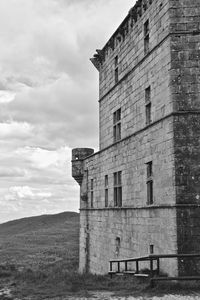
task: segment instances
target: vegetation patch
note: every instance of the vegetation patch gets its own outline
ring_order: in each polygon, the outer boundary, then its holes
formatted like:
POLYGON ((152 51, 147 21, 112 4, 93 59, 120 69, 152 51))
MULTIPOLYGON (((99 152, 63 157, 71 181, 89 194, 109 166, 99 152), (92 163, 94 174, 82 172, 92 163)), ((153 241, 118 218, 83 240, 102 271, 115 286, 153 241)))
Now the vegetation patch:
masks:
POLYGON ((199 291, 199 283, 189 282, 191 283, 166 283, 158 284, 155 288, 150 289, 148 279, 140 278, 135 278, 131 275, 123 276, 100 276, 88 274, 80 274, 77 272, 78 268, 79 246, 79 214, 67 212, 61 214, 50 216, 43 216, 10 222, 0 225, 0 251, 1 255, 0 274, 0 288, 5 294, 9 291, 17 298, 21 300, 24 299, 50 299, 74 295, 87 298, 92 293, 98 291, 107 291, 122 297, 131 295, 136 296, 151 296, 169 294, 191 294, 192 291, 199 291))

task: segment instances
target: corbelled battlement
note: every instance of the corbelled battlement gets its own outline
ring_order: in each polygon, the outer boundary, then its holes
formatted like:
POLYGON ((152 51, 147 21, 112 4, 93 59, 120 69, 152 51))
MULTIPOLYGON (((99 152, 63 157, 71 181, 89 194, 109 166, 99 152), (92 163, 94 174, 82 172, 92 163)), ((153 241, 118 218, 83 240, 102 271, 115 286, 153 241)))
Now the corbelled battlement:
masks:
POLYGON ((154 0, 137 0, 136 4, 130 9, 128 14, 118 28, 111 37, 102 50, 98 49, 97 49, 95 54, 94 54, 93 58, 90 59, 93 64, 97 69, 99 72, 101 64, 105 61, 106 56, 109 50, 110 49, 114 50, 116 46, 117 45, 125 40, 125 38, 129 32, 129 31, 134 25, 142 16, 154 0))

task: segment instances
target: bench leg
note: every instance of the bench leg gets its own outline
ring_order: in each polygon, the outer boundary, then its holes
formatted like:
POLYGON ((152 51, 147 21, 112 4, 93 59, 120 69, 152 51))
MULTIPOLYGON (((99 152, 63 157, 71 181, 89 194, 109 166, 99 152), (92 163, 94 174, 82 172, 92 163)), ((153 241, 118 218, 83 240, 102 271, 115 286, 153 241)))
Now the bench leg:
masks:
POLYGON ((150 282, 150 286, 152 289, 155 285, 154 281, 151 277, 150 282))

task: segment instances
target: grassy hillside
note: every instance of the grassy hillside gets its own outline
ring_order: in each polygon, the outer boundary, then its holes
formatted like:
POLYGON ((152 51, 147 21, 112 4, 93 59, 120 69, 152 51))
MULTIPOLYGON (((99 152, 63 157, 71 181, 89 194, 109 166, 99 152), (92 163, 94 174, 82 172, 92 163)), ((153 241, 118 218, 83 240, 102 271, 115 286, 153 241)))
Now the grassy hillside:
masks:
MULTIPOLYGON (((85 298, 96 290, 105 290, 115 292, 118 296, 137 295, 149 296, 171 292, 191 292, 191 287, 187 285, 168 285, 152 290, 148 288, 148 281, 142 279, 138 280, 132 277, 125 277, 117 276, 112 279, 108 276, 99 276, 87 274, 77 274, 78 260, 79 219, 79 214, 71 212, 66 212, 55 215, 47 215, 23 219, 5 223, 0 225, 0 299, 41 300, 53 299, 51 300, 66 299, 71 295, 76 295, 77 300, 80 296, 85 298), (8 293, 11 296, 7 297, 8 293)), ((200 287, 197 286, 197 292, 200 287)), ((102 295, 102 299, 106 299, 102 295)))
POLYGON ((62 264, 66 268, 70 264, 70 268, 77 268, 78 264, 78 248, 79 226, 79 214, 74 212, 65 212, 54 215, 46 215, 35 217, 26 218, 5 223, 0 225, 0 250, 1 264, 12 264, 18 267, 30 267, 31 269, 56 264, 62 264))

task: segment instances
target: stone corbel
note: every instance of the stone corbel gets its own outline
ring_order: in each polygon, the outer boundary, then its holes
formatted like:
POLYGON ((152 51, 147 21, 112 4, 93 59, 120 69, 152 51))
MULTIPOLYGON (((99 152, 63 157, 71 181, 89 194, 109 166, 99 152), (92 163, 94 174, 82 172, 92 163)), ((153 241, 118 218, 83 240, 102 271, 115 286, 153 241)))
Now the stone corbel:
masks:
POLYGON ((131 19, 131 27, 133 27, 133 19, 136 24, 137 21, 137 16, 138 18, 137 14, 137 10, 134 6, 129 12, 131 19))
POLYGON ((125 36, 125 31, 124 27, 120 28, 119 29, 119 33, 122 37, 124 40, 125 36))
POLYGON ((120 42, 122 41, 122 37, 119 33, 116 37, 117 41, 120 42))
POLYGON ((140 18, 142 15, 142 8, 143 7, 139 6, 137 8, 137 14, 140 18))
POLYGON ((148 7, 148 5, 147 0, 143 0, 143 10, 146 11, 148 7))
POLYGON ((129 22, 125 22, 127 23, 124 25, 124 27, 125 37, 128 33, 129 29, 129 22))
POLYGON ((97 53, 101 59, 102 61, 104 59, 104 55, 103 50, 97 49, 96 50, 97 53))
POLYGON ((111 38, 108 43, 108 47, 110 47, 113 51, 114 49, 114 45, 115 47, 114 42, 114 37, 111 37, 111 38))

